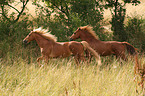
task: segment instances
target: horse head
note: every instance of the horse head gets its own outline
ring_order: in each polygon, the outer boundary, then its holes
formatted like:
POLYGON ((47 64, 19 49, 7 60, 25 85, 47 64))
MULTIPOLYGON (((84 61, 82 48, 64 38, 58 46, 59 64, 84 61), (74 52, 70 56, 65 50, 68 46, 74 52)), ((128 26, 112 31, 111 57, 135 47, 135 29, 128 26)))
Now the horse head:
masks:
POLYGON ((33 40, 34 40, 34 32, 32 31, 24 38, 23 43, 26 44, 33 40))
POLYGON ((78 28, 72 35, 70 38, 70 41, 80 38, 81 30, 82 32, 81 28, 78 28))

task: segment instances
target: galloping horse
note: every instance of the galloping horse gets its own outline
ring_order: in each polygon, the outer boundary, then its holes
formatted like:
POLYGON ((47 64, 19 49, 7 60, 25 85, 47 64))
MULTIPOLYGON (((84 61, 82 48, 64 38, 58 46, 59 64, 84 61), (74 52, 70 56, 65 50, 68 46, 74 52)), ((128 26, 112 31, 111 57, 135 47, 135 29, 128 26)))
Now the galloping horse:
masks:
POLYGON ((81 27, 76 30, 72 35, 70 38, 70 40, 74 40, 78 38, 79 38, 84 41, 88 42, 91 47, 102 56, 106 56, 109 55, 114 54, 118 57, 120 57, 124 60, 128 60, 127 59, 125 55, 125 50, 127 49, 128 52, 132 55, 136 54, 136 51, 134 47, 128 43, 126 42, 110 41, 102 41, 98 40, 98 38, 95 33, 92 29, 92 27, 90 26, 83 26, 85 27, 81 27))
POLYGON ((57 42, 57 37, 56 37, 53 35, 49 33, 46 33, 49 31, 41 28, 37 28, 39 29, 35 29, 29 33, 25 39, 22 41, 26 44, 33 40, 36 40, 37 43, 40 48, 42 56, 37 59, 37 63, 38 62, 43 59, 45 59, 47 62, 49 58, 60 58, 58 57, 63 58, 71 56, 69 55, 74 55, 75 59, 75 60, 77 63, 77 65, 80 60, 85 61, 84 55, 84 51, 87 50, 89 50, 96 58, 97 61, 99 57, 99 56, 97 52, 89 46, 89 45, 86 41, 78 42, 74 41, 68 42, 57 42))

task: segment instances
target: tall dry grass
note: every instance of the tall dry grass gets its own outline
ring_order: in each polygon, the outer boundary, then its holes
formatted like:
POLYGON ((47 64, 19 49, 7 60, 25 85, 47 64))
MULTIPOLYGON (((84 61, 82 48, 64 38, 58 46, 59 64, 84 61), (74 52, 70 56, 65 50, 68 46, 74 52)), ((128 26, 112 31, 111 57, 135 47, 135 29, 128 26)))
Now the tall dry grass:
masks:
MULTIPOLYGON (((0 63, 0 95, 3 96, 142 96, 143 92, 139 86, 137 87, 138 91, 138 93, 136 93, 136 84, 134 81, 134 61, 122 62, 122 64, 114 59, 109 60, 113 58, 103 58, 102 60, 103 64, 98 71, 97 66, 95 60, 93 61, 88 65, 84 63, 80 67, 76 67, 75 63, 73 60, 69 59, 60 59, 50 60, 48 64, 41 67, 37 66, 37 63, 35 62, 28 64, 27 61, 22 59, 23 58, 19 58, 11 65, 4 64, 7 63, 2 61, 0 63)), ((141 62, 145 62, 145 58, 144 60, 143 56, 141 62)), ((42 64, 44 64, 43 61, 42 64)), ((7 61, 9 60, 8 58, 7 61)))

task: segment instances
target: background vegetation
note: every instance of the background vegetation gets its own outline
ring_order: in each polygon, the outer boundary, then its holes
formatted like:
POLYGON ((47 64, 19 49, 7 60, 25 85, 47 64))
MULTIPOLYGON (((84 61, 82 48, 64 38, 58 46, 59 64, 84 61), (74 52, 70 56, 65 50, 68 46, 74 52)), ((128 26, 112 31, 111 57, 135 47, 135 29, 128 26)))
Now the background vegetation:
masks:
MULTIPOLYGON (((136 94, 136 83, 134 83, 134 77, 133 73, 134 59, 127 61, 129 62, 124 62, 123 61, 121 65, 120 62, 116 61, 114 57, 102 57, 102 62, 103 64, 100 69, 97 69, 97 65, 95 61, 92 61, 88 66, 84 63, 81 67, 77 68, 74 62, 71 58, 67 59, 50 60, 48 64, 41 68, 37 66, 36 58, 40 56, 40 52, 39 48, 35 42, 31 42, 27 47, 24 46, 22 41, 26 36, 34 27, 39 28, 37 27, 49 28, 52 34, 56 35, 58 37, 58 41, 68 41, 70 36, 78 27, 83 26, 89 25, 93 26, 94 30, 100 39, 101 40, 110 40, 125 41, 130 43, 137 48, 140 53, 141 53, 140 58, 141 65, 145 63, 144 53, 145 49, 145 18, 137 14, 130 17, 126 17, 125 5, 129 3, 134 4, 139 4, 140 2, 136 0, 125 0, 121 3, 117 0, 105 0, 105 2, 102 0, 97 1, 95 0, 89 1, 91 0, 44 0, 46 5, 42 5, 36 0, 32 2, 36 7, 35 11, 36 15, 35 18, 24 10, 31 10, 27 8, 27 4, 31 1, 27 0, 21 0, 14 4, 21 4, 22 8, 17 10, 13 4, 15 0, 1 0, 0 3, 0 67, 0 95, 6 96, 9 95, 29 95, 51 95, 56 96, 60 95, 79 96, 95 96, 114 95, 118 96, 122 95, 129 96, 142 95, 143 91, 138 87, 139 92, 136 94), (112 15, 111 21, 105 21, 103 16, 105 8, 109 8, 112 15), (110 24, 112 31, 106 31, 104 26, 110 24), (9 9, 13 9, 16 10, 9 15, 9 9), (125 18, 127 20, 124 22, 125 18)), ((43 66, 45 64, 42 62, 43 66)))

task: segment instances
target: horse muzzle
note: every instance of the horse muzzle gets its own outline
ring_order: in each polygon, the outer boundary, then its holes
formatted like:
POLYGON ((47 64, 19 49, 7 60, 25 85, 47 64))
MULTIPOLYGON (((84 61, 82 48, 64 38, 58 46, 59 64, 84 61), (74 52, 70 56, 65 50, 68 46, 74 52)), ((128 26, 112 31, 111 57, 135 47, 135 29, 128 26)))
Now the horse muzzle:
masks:
POLYGON ((73 41, 73 39, 71 38, 68 40, 73 41))
POLYGON ((23 40, 23 42, 25 45, 29 42, 27 40, 23 40))

